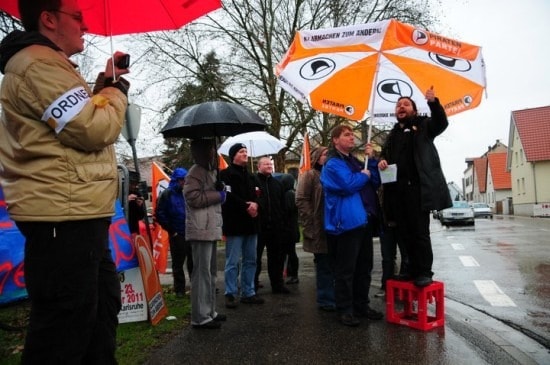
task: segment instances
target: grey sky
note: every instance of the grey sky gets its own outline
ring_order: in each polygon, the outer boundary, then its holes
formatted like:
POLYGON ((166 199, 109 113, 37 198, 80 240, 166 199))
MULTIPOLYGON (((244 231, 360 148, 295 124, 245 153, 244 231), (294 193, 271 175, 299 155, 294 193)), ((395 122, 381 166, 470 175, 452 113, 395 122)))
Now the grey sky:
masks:
POLYGON ((466 165, 464 161, 468 157, 480 157, 498 138, 507 146, 511 111, 550 105, 550 44, 547 39, 550 32, 550 0, 441 0, 443 5, 439 11, 442 15, 441 22, 449 31, 448 36, 473 44, 482 46, 487 72, 487 95, 478 108, 450 117, 450 126, 436 141, 447 180, 456 182, 460 187, 466 165))

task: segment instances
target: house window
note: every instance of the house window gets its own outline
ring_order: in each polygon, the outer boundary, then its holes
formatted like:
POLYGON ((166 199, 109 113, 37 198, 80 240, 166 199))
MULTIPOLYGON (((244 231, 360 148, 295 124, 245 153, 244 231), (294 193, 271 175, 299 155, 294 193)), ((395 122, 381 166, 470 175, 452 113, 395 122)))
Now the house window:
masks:
POLYGON ((517 168, 518 164, 518 152, 516 152, 518 151, 514 152, 514 158, 516 166, 517 168))
POLYGON ((522 194, 526 195, 524 194, 526 193, 525 191, 525 178, 521 178, 521 186, 522 194))
POLYGON ((520 149, 520 162, 522 166, 524 162, 524 154, 522 149, 520 149))

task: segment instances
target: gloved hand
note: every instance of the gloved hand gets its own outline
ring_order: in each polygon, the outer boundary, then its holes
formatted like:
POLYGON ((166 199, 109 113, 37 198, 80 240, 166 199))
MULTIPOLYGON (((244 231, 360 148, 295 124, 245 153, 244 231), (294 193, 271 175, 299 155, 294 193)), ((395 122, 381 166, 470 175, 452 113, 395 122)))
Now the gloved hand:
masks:
POLYGON ((105 87, 115 87, 117 88, 127 96, 130 85, 128 81, 121 77, 119 77, 115 83, 112 78, 106 78, 104 83, 105 87))
POLYGON ((222 181, 219 180, 215 182, 215 189, 218 191, 225 191, 225 183, 222 181))

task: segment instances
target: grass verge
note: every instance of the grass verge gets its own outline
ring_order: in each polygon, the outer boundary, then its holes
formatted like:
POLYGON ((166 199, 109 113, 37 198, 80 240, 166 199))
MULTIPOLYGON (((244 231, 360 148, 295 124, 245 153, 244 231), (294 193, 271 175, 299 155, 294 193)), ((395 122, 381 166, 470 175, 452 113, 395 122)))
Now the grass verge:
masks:
MULTIPOLYGON (((170 316, 175 316, 176 320, 169 321, 165 319, 155 326, 151 325, 149 321, 119 324, 117 332, 117 342, 118 346, 116 355, 119 365, 140 364, 147 360, 153 352, 161 347, 189 325, 190 301, 188 297, 177 299, 170 286, 164 286, 163 290, 164 298, 170 316)), ((0 308, 0 365, 11 365, 20 364, 21 354, 23 349, 25 334, 25 328, 27 324, 30 306, 28 301, 21 301, 0 308)))

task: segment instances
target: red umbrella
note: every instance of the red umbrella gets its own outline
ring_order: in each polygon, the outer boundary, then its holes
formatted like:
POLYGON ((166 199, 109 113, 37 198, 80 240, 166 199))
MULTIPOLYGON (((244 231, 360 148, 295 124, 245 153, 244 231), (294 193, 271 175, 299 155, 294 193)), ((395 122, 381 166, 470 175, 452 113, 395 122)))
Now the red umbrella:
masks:
MULTIPOLYGON (((107 36, 177 29, 201 16, 221 7, 221 0, 134 0, 130 1, 124 0, 79 0, 85 22, 88 27, 88 33, 107 36)), ((0 9, 19 19, 17 0, 0 0, 0 9)))

